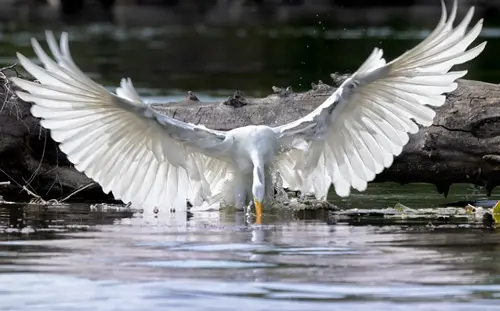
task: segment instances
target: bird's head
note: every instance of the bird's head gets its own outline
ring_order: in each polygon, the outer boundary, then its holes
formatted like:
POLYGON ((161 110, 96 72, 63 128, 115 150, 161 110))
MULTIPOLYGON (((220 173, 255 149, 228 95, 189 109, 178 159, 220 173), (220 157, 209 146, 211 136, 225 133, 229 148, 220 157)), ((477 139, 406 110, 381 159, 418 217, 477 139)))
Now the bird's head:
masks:
POLYGON ((265 187, 263 183, 259 180, 254 180, 252 188, 252 192, 254 200, 254 202, 257 204, 258 203, 262 204, 265 194, 265 187))

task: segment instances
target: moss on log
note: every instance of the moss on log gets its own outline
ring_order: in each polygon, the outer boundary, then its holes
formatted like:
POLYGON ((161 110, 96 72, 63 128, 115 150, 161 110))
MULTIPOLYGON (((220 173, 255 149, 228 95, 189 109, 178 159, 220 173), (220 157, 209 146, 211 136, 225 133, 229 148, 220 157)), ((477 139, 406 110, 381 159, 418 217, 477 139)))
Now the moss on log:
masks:
MULTIPOLYGON (((469 183, 485 187, 488 195, 500 182, 500 86, 478 81, 458 80, 458 89, 448 95, 446 104, 437 109, 437 115, 432 126, 424 128, 410 138, 401 155, 396 158, 393 165, 377 176, 375 182, 398 182, 402 184, 421 182, 434 184, 439 192, 446 196, 452 183, 469 183)), ((22 185, 46 199, 62 197, 82 187, 87 187, 72 199, 91 199, 102 200, 110 197, 103 194, 98 184, 87 186, 93 181, 75 170, 45 130, 29 112, 30 104, 22 101, 13 94, 15 86, 9 83, 5 74, 1 74, 0 99, 2 103, 0 115, 0 180, 13 182, 8 186, 0 187, 0 193, 7 197, 23 194, 22 185)), ((327 98, 336 88, 320 82, 307 92, 296 93, 289 87, 285 89, 273 87, 273 93, 263 98, 250 98, 238 91, 222 102, 201 102, 192 94, 183 101, 151 105, 154 109, 180 120, 223 130, 251 124, 279 125, 289 122, 310 112, 327 98)), ((336 86, 347 76, 331 75, 336 86)))

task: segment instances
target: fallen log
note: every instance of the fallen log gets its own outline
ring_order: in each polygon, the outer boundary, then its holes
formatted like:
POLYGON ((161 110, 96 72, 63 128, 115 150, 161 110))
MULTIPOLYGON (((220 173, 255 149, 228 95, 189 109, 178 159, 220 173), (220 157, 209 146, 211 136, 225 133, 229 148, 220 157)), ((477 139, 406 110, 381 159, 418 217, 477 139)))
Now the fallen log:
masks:
MULTIPOLYGON (((432 126, 424 128, 411 137, 402 154, 396 158, 393 165, 378 176, 374 182, 397 182, 401 184, 420 182, 435 184, 438 192, 447 196, 452 183, 468 183, 485 187, 488 196, 500 182, 500 86, 478 81, 458 80, 458 89, 448 95, 446 104, 437 109, 437 115, 432 126)), ((17 88, 7 80, 6 75, 1 74, 0 99, 2 103, 0 115, 0 176, 0 181, 11 181, 11 185, 0 188, 0 193, 7 198, 27 193, 23 187, 46 199, 63 197, 85 186, 73 199, 90 199, 101 200, 112 197, 104 195, 97 184, 89 185, 92 181, 74 168, 40 124, 29 112, 30 104, 22 101, 12 92, 17 88)), ((224 101, 216 103, 201 102, 191 93, 182 101, 151 105, 154 109, 180 120, 197 124, 201 123, 211 128, 226 130, 250 124, 280 125, 293 120, 310 112, 327 98, 336 88, 320 81, 307 92, 296 93, 289 87, 285 89, 273 87, 273 93, 263 98, 250 98, 238 91, 224 101)), ((346 76, 331 75, 337 86, 346 76)))

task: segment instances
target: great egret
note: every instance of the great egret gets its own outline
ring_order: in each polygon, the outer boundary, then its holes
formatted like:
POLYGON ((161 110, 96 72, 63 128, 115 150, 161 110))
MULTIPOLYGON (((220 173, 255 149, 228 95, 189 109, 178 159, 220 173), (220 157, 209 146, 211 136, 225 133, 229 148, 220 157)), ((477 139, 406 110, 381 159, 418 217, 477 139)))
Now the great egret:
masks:
POLYGON ((478 56, 485 49, 486 41, 467 51, 468 46, 478 37, 482 28, 482 19, 469 32, 465 32, 473 16, 474 6, 470 9, 461 23, 454 29, 453 24, 457 11, 457 4, 455 0, 449 18, 443 0, 441 19, 432 33, 417 46, 388 63, 384 59, 382 49, 376 48, 356 72, 341 85, 328 99, 309 114, 291 123, 275 127, 260 125, 250 125, 226 131, 213 130, 201 125, 186 123, 158 113, 143 102, 129 79, 122 79, 115 95, 89 78, 74 63, 69 50, 67 33, 62 33, 59 47, 51 31, 45 34, 55 61, 48 57, 35 38, 30 39, 34 50, 44 69, 17 52, 20 63, 39 82, 32 82, 18 78, 10 79, 23 90, 16 93, 22 100, 33 103, 31 111, 34 116, 41 118, 41 125, 46 128, 76 169, 98 182, 106 193, 112 192, 114 197, 141 207, 148 213, 156 208, 160 210, 185 209, 188 198, 194 209, 221 202, 242 208, 254 202, 258 219, 262 213, 262 205, 273 193, 272 174, 278 171, 286 188, 315 194, 318 199, 326 197, 329 187, 333 184, 337 195, 347 197, 352 188, 364 191, 377 174, 392 164, 394 156, 399 155, 409 140, 409 133, 416 133, 420 128, 416 125, 431 126, 436 111, 427 106, 438 107, 445 103, 445 93, 456 89, 455 80, 465 75, 467 71, 449 71, 454 65, 464 63, 478 56))

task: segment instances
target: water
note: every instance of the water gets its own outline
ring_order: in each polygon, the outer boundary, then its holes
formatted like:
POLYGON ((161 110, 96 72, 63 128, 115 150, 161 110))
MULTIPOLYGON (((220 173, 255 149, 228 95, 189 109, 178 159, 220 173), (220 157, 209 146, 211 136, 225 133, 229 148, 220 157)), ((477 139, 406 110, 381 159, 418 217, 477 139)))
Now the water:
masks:
MULTIPOLYGON (((70 47, 76 63, 93 78, 110 87, 116 87, 122 77, 131 77, 142 95, 168 96, 184 96, 188 90, 216 97, 226 97, 236 90, 242 90, 246 95, 263 96, 270 94, 272 85, 284 87, 291 86, 296 91, 310 89, 310 83, 322 80, 326 83, 331 83, 330 72, 352 72, 365 60, 375 47, 382 48, 387 59, 396 57, 421 40, 430 31, 426 30, 389 30, 385 28, 353 29, 326 29, 322 24, 307 28, 263 27, 250 29, 205 27, 172 27, 158 28, 146 27, 126 28, 101 25, 91 25, 83 27, 50 27, 57 34, 61 31, 68 31, 70 35, 70 47)), ((480 38, 488 41, 488 47, 476 60, 456 69, 469 69, 467 78, 498 83, 500 68, 496 51, 500 50, 499 28, 488 28, 487 22, 480 38)), ((3 30, 0 26, 0 65, 16 63, 15 52, 19 51, 27 56, 34 56, 29 39, 34 36, 44 43, 44 28, 31 28, 25 31, 3 30)))
MULTIPOLYGON (((266 211, 262 226, 251 225, 242 213, 231 211, 190 214, 177 213, 170 218, 144 219, 130 212, 98 212, 83 204, 74 204, 68 208, 54 209, 0 206, 0 226, 12 225, 0 232, 0 310, 236 310, 487 310, 497 310, 500 296, 500 234, 495 230, 460 227, 358 226, 335 222, 328 212, 295 213, 283 211, 266 211)), ((228 30, 206 29, 185 30, 146 28, 120 29, 93 25, 79 28, 69 28, 75 61, 94 78, 109 87, 115 87, 122 76, 130 76, 150 103, 182 98, 188 90, 213 101, 220 100, 238 88, 253 96, 270 94, 272 85, 291 86, 296 90, 307 89, 311 81, 328 81, 329 72, 354 70, 376 46, 383 47, 388 58, 403 52, 426 32, 388 32, 383 29, 356 32, 328 31, 319 26, 308 30, 292 29, 228 30)), ((486 199, 484 192, 466 185, 454 185, 446 199, 438 195, 431 185, 371 185, 365 193, 355 193, 347 199, 329 198, 341 208, 386 208, 401 203, 413 208, 425 208, 462 200, 486 199)), ((500 82, 500 63, 495 61, 499 43, 493 28, 483 35, 490 41, 484 54, 467 66, 470 71, 468 78, 500 82)), ((0 64, 13 63, 16 50, 33 55, 28 45, 31 34, 42 38, 41 29, 0 31, 0 64)), ((490 199, 500 199, 497 190, 490 199)))
MULTIPOLYGON (((227 211, 190 214, 180 213, 161 219, 144 219, 130 212, 95 212, 84 204, 75 204, 68 208, 57 210, 0 207, 0 225, 9 223, 16 228, 25 227, 21 232, 12 228, 0 236, 0 304, 4 310, 160 310, 171 308, 178 310, 233 310, 240 307, 246 310, 341 310, 346 308, 384 310, 452 310, 494 310, 500 297, 499 232, 493 230, 444 227, 356 226, 334 222, 329 212, 296 213, 272 210, 267 212, 260 227, 249 223, 243 213, 227 211)), ((387 184, 371 186, 366 193, 353 195, 349 200, 339 200, 332 197, 331 201, 341 207, 372 208, 392 206, 401 201, 414 208, 442 205, 460 199, 482 199, 484 195, 465 186, 455 186, 449 199, 442 198, 425 185, 398 186, 387 184)))

